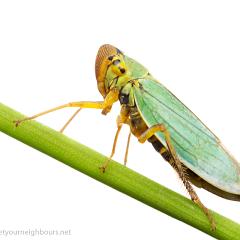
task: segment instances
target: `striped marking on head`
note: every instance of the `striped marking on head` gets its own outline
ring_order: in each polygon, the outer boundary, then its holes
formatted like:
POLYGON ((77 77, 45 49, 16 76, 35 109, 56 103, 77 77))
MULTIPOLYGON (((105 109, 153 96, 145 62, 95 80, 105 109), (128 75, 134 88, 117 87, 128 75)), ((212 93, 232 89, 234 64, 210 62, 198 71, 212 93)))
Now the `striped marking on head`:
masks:
POLYGON ((100 47, 97 54, 95 64, 95 71, 96 77, 98 84, 98 88, 103 97, 107 96, 106 95, 105 82, 105 78, 108 67, 111 62, 111 56, 118 55, 116 54, 121 54, 121 51, 115 47, 109 44, 105 44, 100 47))

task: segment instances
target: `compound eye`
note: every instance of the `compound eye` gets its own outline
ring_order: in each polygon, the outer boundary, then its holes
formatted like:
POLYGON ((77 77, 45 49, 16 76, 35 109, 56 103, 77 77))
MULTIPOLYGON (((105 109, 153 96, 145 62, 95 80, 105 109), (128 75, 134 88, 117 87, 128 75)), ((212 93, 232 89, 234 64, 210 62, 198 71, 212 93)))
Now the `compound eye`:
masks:
POLYGON ((114 60, 113 63, 113 65, 118 65, 120 62, 120 60, 116 59, 118 60, 114 60))

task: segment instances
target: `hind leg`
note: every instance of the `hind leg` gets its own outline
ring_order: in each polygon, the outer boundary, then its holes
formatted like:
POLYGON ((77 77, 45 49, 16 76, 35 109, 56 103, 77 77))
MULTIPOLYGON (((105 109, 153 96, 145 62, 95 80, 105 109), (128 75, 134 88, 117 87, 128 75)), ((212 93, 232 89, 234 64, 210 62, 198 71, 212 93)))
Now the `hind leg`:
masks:
MULTIPOLYGON (((203 205, 198 196, 194 190, 188 179, 186 172, 186 168, 183 165, 179 159, 177 155, 174 147, 172 144, 171 137, 169 132, 164 125, 165 124, 158 124, 153 126, 148 129, 138 138, 139 142, 143 143, 157 132, 159 131, 163 133, 165 138, 165 140, 167 147, 167 152, 168 150, 170 156, 169 158, 169 162, 171 166, 175 169, 183 183, 189 194, 193 202, 194 202, 202 209, 204 213, 207 217, 208 218, 211 225, 212 230, 216 230, 216 225, 212 216, 208 209, 203 205)), ((163 148, 159 150, 162 155, 164 153, 166 149, 163 148)))

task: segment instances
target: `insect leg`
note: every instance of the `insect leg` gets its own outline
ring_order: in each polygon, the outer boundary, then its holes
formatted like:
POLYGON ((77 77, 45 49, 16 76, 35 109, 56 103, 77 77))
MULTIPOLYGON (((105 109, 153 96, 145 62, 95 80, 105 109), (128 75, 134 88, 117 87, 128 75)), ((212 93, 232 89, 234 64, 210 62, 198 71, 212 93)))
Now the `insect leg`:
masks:
POLYGON ((61 134, 63 132, 73 119, 80 111, 81 109, 80 107, 78 110, 77 108, 77 112, 76 110, 73 115, 71 117, 60 130, 61 134))
POLYGON ((164 125, 165 124, 158 124, 153 126, 148 129, 138 138, 139 142, 143 143, 157 132, 159 131, 163 133, 164 135, 168 150, 170 154, 169 162, 171 166, 175 169, 183 183, 189 194, 193 202, 194 202, 202 209, 204 213, 207 217, 208 218, 211 225, 212 230, 216 230, 216 226, 213 218, 211 214, 207 208, 203 205, 198 196, 194 190, 188 179, 186 172, 186 170, 182 163, 180 161, 172 144, 170 134, 169 132, 164 125))
POLYGON ((98 168, 104 173, 105 172, 108 165, 114 155, 116 147, 118 137, 122 127, 122 125, 119 125, 116 132, 113 145, 111 154, 106 160, 103 164, 103 165, 98 168))
POLYGON ((99 102, 101 101, 97 102, 72 102, 62 105, 56 107, 39 113, 34 115, 30 117, 28 117, 15 121, 14 121, 17 127, 20 123, 21 123, 28 120, 31 120, 49 113, 62 109, 68 107, 72 107, 89 108, 102 109, 103 107, 103 102, 99 102))
POLYGON ((169 150, 170 156, 168 163, 175 169, 183 183, 189 194, 193 202, 195 203, 202 209, 204 213, 207 217, 211 225, 212 230, 214 230, 216 229, 216 225, 212 215, 208 209, 209 208, 206 208, 200 200, 197 194, 190 183, 187 175, 185 166, 181 163, 179 159, 174 157, 171 153, 169 150))
POLYGON ((176 154, 175 150, 172 145, 170 139, 170 135, 169 133, 163 124, 157 124, 149 128, 143 133, 142 134, 138 139, 139 142, 142 143, 143 143, 154 135, 157 131, 163 132, 166 140, 167 146, 172 155, 176 158, 177 157, 176 154))
MULTIPOLYGON (((117 129, 114 140, 112 150, 110 157, 106 159, 106 160, 101 167, 100 165, 100 170, 104 173, 109 163, 114 155, 118 138, 120 132, 123 124, 129 124, 129 112, 127 108, 122 106, 120 114, 117 118, 117 129)), ((128 152, 130 140, 131 131, 128 137, 127 146, 125 154, 124 163, 126 166, 128 152)))
POLYGON ((126 167, 128 156, 129 147, 130 143, 131 136, 131 132, 130 130, 128 137, 127 145, 125 153, 124 162, 124 164, 126 167))
POLYGON ((30 117, 28 117, 18 120, 14 121, 14 122, 16 125, 17 126, 24 121, 31 120, 43 115, 68 107, 90 108, 97 109, 103 109, 102 113, 105 114, 107 114, 111 109, 112 104, 118 100, 119 90, 118 90, 114 88, 108 94, 104 100, 105 101, 86 101, 76 102, 72 102, 62 105, 56 107, 40 113, 34 115, 30 117))

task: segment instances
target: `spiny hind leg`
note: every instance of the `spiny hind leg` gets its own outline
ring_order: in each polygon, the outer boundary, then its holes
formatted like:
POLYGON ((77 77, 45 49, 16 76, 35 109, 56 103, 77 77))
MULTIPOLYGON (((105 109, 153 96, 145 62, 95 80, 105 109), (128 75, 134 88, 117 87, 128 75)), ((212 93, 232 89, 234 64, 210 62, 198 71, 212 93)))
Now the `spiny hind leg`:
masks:
POLYGON ((150 138, 157 132, 159 132, 159 131, 163 133, 165 138, 168 149, 172 155, 176 158, 177 158, 177 156, 174 148, 171 143, 170 136, 170 134, 164 125, 165 124, 156 124, 149 128, 138 137, 138 141, 141 143, 143 143, 150 138))
POLYGON ((175 169, 183 183, 188 192, 190 196, 192 201, 198 205, 203 211, 204 213, 207 217, 211 225, 211 229, 214 230, 216 229, 216 225, 212 215, 208 209, 209 208, 206 208, 200 200, 197 194, 190 183, 188 177, 186 173, 186 167, 182 164, 178 158, 174 158, 169 151, 170 157, 168 162, 169 162, 171 166, 175 169))
POLYGON ((89 108, 98 109, 102 109, 102 113, 105 114, 107 114, 111 109, 112 104, 118 100, 119 90, 114 88, 107 94, 107 95, 104 101, 86 101, 76 102, 72 102, 58 106, 54 108, 41 112, 30 117, 28 117, 18 120, 14 121, 14 122, 16 125, 17 126, 21 123, 25 121, 34 119, 41 116, 58 110, 69 107, 89 108))
MULTIPOLYGON (((103 173, 105 172, 108 165, 115 153, 115 151, 119 134, 122 128, 122 125, 125 124, 129 124, 129 119, 128 110, 124 107, 122 107, 120 114, 117 118, 117 130, 115 135, 113 144, 111 154, 102 165, 101 167, 100 165, 100 169, 103 173)), ((124 165, 126 165, 127 161, 128 152, 129 148, 131 133, 131 131, 128 136, 127 146, 126 148, 124 161, 124 165)))
POLYGON ((166 141, 167 149, 164 148, 160 149, 161 154, 165 153, 166 155, 166 150, 167 150, 169 155, 169 159, 168 161, 173 168, 175 169, 183 183, 189 194, 193 202, 195 202, 203 211, 209 220, 212 230, 215 230, 216 226, 213 218, 211 214, 207 208, 203 205, 198 196, 194 190, 188 179, 188 177, 186 173, 186 169, 177 156, 174 146, 172 144, 170 133, 164 125, 165 124, 158 124, 153 126, 148 129, 138 138, 139 142, 143 143, 150 138, 157 132, 159 131, 163 133, 166 141))

